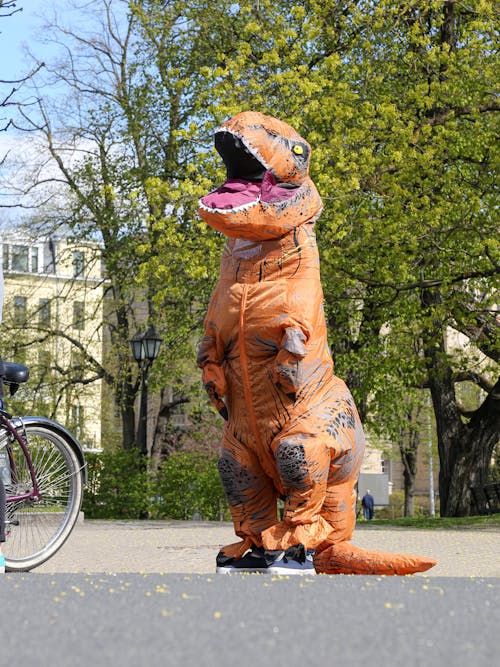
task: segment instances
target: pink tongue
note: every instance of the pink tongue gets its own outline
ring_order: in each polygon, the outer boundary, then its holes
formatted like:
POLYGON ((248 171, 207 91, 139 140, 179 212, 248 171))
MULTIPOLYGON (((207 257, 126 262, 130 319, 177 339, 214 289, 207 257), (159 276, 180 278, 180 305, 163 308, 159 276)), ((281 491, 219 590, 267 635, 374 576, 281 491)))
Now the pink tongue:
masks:
POLYGON ((276 180, 270 171, 267 171, 262 182, 261 191, 261 201, 268 203, 277 203, 289 199, 295 195, 296 188, 285 188, 277 184, 276 180))
POLYGON ((259 197, 263 202, 270 203, 277 203, 289 199, 295 195, 296 189, 279 186, 270 171, 267 171, 261 183, 249 181, 242 179, 229 179, 221 186, 216 190, 203 197, 201 201, 206 207, 214 209, 231 209, 258 201, 259 197))
POLYGON ((209 208, 230 209, 246 204, 254 202, 258 199, 262 184, 241 179, 230 179, 217 189, 201 199, 202 203, 209 208))

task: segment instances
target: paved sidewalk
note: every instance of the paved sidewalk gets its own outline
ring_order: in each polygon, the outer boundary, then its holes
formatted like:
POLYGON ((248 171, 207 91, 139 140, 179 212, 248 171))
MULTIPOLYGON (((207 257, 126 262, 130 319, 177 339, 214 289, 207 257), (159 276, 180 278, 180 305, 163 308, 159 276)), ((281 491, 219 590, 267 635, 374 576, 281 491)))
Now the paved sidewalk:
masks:
MULTIPOLYGON (((54 557, 34 571, 38 573, 120 573, 124 572, 206 574, 214 572, 216 554, 222 545, 237 541, 231 523, 178 521, 108 521, 86 520, 78 524, 67 542, 54 557)), ((387 529, 363 524, 356 529, 353 542, 364 548, 426 555, 436 559, 438 564, 422 576, 469 577, 500 577, 500 529, 415 530, 396 528, 387 529)))

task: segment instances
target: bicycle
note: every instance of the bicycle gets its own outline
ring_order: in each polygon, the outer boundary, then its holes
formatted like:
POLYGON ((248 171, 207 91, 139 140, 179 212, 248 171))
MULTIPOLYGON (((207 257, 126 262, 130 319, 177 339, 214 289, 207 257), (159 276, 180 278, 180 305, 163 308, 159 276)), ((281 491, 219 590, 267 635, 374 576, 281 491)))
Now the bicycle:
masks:
MULTIPOLYGON (((6 540, 2 546, 6 564, 6 571, 25 572, 37 567, 49 559, 60 549, 71 533, 78 519, 83 497, 83 489, 87 480, 86 463, 81 446, 72 434, 60 424, 47 418, 34 416, 14 417, 5 410, 0 400, 0 479, 4 484, 6 495, 6 540)), ((9 388, 12 397, 20 385, 28 380, 29 370, 26 366, 12 362, 4 362, 3 385, 9 388)))

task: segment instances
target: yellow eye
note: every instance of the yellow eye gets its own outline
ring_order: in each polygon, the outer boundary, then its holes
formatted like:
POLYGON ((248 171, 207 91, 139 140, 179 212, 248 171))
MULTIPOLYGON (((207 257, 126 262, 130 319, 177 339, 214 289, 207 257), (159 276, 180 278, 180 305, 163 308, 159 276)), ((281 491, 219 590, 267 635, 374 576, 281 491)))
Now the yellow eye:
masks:
POLYGON ((299 145, 294 145, 292 149, 295 154, 298 155, 302 155, 303 153, 303 147, 299 145))

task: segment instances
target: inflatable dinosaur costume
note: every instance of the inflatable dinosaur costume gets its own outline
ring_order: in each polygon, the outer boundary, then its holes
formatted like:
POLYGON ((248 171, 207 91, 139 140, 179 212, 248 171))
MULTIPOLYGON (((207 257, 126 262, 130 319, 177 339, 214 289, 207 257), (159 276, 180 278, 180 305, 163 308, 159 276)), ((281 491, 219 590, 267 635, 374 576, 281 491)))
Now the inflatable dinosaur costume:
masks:
POLYGON ((208 224, 228 237, 221 261, 220 278, 211 299, 198 358, 205 387, 215 407, 226 420, 219 470, 232 514, 235 531, 242 541, 222 548, 216 560, 220 571, 240 569, 272 570, 276 561, 296 562, 298 571, 312 552, 315 571, 324 573, 403 574, 426 570, 436 564, 433 560, 404 555, 365 551, 349 543, 355 526, 356 485, 364 451, 364 436, 355 404, 344 382, 335 376, 328 346, 314 224, 322 209, 321 199, 308 174, 310 146, 290 125, 257 112, 242 112, 226 122, 215 132, 215 145, 227 168, 227 182, 201 200, 199 214, 208 224), (284 499, 283 519, 277 517, 277 498, 284 499))

